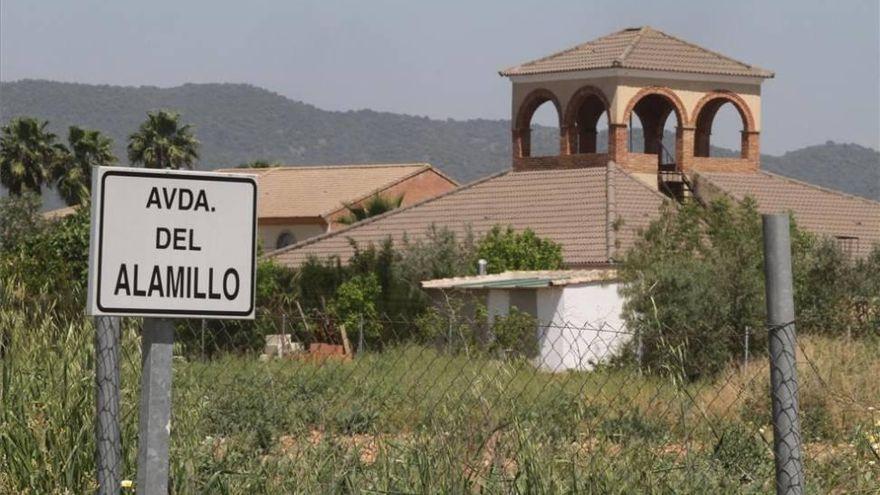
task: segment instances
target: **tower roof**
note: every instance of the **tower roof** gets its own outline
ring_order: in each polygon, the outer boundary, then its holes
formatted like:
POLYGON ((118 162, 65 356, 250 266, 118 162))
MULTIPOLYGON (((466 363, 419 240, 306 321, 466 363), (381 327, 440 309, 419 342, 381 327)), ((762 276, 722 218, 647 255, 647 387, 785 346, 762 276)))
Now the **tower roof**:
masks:
POLYGON ((629 28, 607 35, 554 54, 500 71, 501 76, 512 76, 555 73, 596 69, 621 68, 707 74, 773 78, 773 72, 744 63, 680 39, 648 26, 629 28))

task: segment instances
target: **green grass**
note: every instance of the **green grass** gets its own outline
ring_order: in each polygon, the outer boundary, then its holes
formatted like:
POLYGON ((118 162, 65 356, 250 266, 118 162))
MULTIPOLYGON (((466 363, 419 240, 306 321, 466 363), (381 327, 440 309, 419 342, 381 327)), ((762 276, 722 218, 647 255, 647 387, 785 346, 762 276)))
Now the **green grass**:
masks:
MULTIPOLYGON (((758 359, 745 369, 732 367, 712 381, 683 385, 669 379, 640 376, 636 370, 607 368, 591 373, 543 374, 524 361, 505 362, 476 355, 450 355, 425 347, 401 346, 346 362, 260 361, 254 355, 224 355, 208 361, 175 359, 171 470, 174 493, 684 493, 773 493, 766 363, 758 359)), ((88 321, 62 325, 46 315, 0 309, 0 327, 10 344, 0 364, 0 493, 87 493, 94 490, 94 387, 93 328, 88 321)), ((809 492, 876 493, 880 472, 872 445, 880 435, 880 416, 866 406, 880 406, 880 344, 875 341, 846 342, 808 337, 802 341, 815 369, 802 358, 801 385, 809 492)), ((137 330, 130 326, 123 331, 122 378, 123 473, 126 479, 135 479, 139 358, 137 330)))

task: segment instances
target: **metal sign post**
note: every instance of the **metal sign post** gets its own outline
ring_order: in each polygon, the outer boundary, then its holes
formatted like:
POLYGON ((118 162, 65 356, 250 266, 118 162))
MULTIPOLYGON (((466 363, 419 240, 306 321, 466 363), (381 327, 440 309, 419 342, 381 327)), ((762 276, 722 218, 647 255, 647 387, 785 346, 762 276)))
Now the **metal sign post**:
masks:
MULTIPOLYGON (((169 449, 171 426, 171 396, 174 323, 170 318, 212 318, 253 319, 256 257, 256 178, 250 175, 100 167, 93 173, 92 225, 89 268, 88 313, 97 316, 143 316, 141 393, 139 417, 137 494, 167 494, 169 483, 169 449)), ((101 494, 118 490, 118 467, 108 475, 99 474, 101 494)), ((104 396, 112 398, 114 386, 118 404, 118 375, 116 381, 99 390, 99 406, 104 396)), ((99 416, 98 433, 118 431, 118 414, 117 410, 115 428, 99 416)), ((114 360, 118 349, 114 348, 107 354, 108 366, 118 366, 114 360)))
POLYGON ((139 413, 137 476, 137 493, 147 495, 168 495, 169 453, 171 422, 172 355, 174 332, 173 320, 154 318, 145 318, 142 336, 142 366, 140 408, 139 413))

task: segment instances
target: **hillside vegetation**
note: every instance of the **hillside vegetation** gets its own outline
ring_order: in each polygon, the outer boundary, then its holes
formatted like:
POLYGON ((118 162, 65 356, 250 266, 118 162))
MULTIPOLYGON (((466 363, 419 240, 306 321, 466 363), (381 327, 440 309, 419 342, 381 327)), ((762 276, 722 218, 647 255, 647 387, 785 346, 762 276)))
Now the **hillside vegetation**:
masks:
MULTIPOLYGON (((168 108, 180 111, 185 122, 193 124, 201 146, 199 168, 206 169, 233 166, 259 159, 288 164, 391 162, 428 161, 462 182, 466 182, 510 167, 510 129, 507 120, 437 120, 424 117, 366 110, 340 112, 323 110, 260 88, 243 84, 188 84, 170 88, 93 85, 34 80, 0 83, 0 122, 6 122, 14 116, 27 115, 50 121, 50 129, 62 136, 69 124, 98 129, 113 139, 116 156, 124 157, 126 139, 143 121, 148 110, 168 108)), ((829 142, 776 156, 764 156, 765 169, 865 197, 880 200, 880 152, 853 144, 837 144, 829 142)), ((553 149, 557 138, 555 129, 538 127, 533 134, 534 149, 553 149)), ((714 154, 729 154, 729 150, 715 149, 714 154)))

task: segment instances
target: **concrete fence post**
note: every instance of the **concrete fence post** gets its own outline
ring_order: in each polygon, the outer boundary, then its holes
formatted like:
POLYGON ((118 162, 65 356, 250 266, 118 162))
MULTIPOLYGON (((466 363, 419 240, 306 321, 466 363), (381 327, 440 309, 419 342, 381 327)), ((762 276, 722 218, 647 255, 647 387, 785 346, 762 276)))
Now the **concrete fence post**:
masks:
POLYGON ((798 403, 798 383, 796 363, 796 336, 789 226, 789 218, 787 214, 762 215, 763 227, 765 285, 770 360, 772 412, 773 418, 776 491, 779 495, 799 495, 804 493, 804 477, 798 403))

